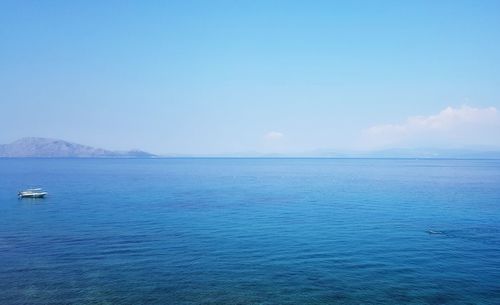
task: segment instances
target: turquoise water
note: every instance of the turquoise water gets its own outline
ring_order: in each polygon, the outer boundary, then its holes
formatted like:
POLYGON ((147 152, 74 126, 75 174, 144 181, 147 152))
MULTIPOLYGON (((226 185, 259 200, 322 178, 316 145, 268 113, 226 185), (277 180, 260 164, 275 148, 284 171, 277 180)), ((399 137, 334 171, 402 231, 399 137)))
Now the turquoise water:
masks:
POLYGON ((0 159, 0 304, 375 304, 500 304, 500 161, 470 160, 267 159, 0 159), (49 197, 41 200, 16 199, 18 189, 29 186, 42 186, 49 191, 49 197))

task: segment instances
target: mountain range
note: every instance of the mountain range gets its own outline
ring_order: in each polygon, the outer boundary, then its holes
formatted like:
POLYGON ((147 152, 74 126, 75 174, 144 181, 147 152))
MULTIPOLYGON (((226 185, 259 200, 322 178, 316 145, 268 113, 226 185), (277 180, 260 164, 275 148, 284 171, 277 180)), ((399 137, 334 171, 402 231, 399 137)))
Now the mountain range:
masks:
POLYGON ((27 157, 56 158, 96 158, 100 157, 123 158, 146 158, 153 157, 156 156, 150 153, 138 150, 122 151, 113 151, 79 144, 57 139, 33 137, 26 137, 13 142, 9 144, 0 145, 0 157, 6 158, 27 157))
POLYGON ((469 148, 441 149, 435 148, 403 149, 390 149, 371 151, 349 151, 319 150, 302 153, 289 154, 277 153, 242 152, 238 153, 205 155, 201 154, 190 155, 184 154, 155 155, 141 150, 117 151, 103 149, 56 139, 33 137, 28 137, 20 139, 9 144, 0 145, 0 158, 15 158, 28 157, 51 158, 138 158, 165 157, 211 157, 222 158, 226 157, 241 158, 420 158, 424 159, 431 158, 474 159, 500 159, 500 150, 493 148, 469 148))
POLYGON ((253 151, 213 154, 175 154, 163 155, 160 157, 195 158, 351 158, 356 159, 360 158, 383 159, 399 158, 404 159, 500 159, 500 148, 492 147, 472 147, 450 148, 431 148, 397 148, 373 150, 346 150, 324 149, 313 150, 304 152, 288 153, 265 153, 253 151))

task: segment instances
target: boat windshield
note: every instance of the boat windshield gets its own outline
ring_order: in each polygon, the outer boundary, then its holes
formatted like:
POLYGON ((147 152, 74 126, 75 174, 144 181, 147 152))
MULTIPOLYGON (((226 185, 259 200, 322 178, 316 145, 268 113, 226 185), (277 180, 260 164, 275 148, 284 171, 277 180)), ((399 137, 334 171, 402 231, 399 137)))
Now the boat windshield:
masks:
POLYGON ((42 188, 30 188, 32 189, 28 189, 25 191, 33 192, 37 192, 42 191, 42 188))

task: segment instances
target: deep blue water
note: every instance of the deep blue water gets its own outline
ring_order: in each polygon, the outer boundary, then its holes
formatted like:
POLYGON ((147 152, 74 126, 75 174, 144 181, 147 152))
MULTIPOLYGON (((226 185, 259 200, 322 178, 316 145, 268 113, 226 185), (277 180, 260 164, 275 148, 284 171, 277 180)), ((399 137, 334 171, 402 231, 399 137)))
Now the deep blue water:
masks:
POLYGON ((474 160, 267 159, 0 159, 0 304, 372 304, 500 304, 500 161, 474 160), (49 197, 41 200, 17 199, 16 194, 20 188, 41 185, 49 191, 49 197))

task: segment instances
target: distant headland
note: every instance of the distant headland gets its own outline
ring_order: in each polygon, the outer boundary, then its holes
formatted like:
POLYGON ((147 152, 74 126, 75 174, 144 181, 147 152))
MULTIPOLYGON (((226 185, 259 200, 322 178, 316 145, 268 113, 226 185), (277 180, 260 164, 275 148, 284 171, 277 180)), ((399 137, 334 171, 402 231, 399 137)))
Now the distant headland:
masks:
POLYGON ((242 152, 211 154, 164 154, 158 155, 140 150, 118 151, 102 149, 57 139, 34 137, 25 137, 8 144, 0 144, 0 158, 322 158, 389 159, 393 158, 416 159, 500 159, 500 149, 489 147, 451 148, 447 149, 433 148, 412 148, 388 149, 368 151, 348 151, 323 149, 299 153, 276 153, 242 152))
POLYGON ((98 148, 70 142, 58 139, 43 138, 37 137, 25 137, 27 138, 22 138, 9 144, 0 144, 0 158, 20 158, 24 157, 45 158, 97 158, 101 157, 106 158, 146 158, 155 157, 155 155, 150 153, 139 150, 121 151, 115 151, 98 148))

